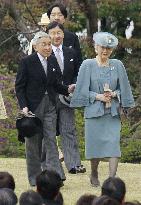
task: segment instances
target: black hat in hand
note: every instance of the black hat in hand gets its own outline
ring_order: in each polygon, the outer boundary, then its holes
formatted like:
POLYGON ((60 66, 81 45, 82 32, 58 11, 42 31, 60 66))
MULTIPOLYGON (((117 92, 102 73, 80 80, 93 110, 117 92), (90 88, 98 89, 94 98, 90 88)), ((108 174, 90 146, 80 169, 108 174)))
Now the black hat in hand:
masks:
POLYGON ((18 136, 19 134, 18 139, 19 141, 24 142, 24 137, 30 138, 31 137, 39 133, 42 133, 43 129, 43 126, 41 120, 37 117, 32 112, 28 112, 28 114, 26 114, 21 111, 18 116, 16 122, 16 127, 18 131, 18 136))

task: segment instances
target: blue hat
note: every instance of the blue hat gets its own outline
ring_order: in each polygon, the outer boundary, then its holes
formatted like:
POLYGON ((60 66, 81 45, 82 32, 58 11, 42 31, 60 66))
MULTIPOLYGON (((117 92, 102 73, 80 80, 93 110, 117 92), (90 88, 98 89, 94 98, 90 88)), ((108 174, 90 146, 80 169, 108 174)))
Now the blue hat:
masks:
POLYGON ((104 47, 113 48, 117 46, 118 44, 118 40, 113 34, 106 32, 96 32, 95 34, 94 32, 93 39, 95 43, 96 44, 104 47))

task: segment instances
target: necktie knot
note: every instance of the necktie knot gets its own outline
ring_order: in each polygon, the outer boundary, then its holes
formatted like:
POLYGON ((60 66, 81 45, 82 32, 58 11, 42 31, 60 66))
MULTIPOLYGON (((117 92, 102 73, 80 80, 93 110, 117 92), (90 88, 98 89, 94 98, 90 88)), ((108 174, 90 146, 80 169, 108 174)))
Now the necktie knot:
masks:
POLYGON ((60 53, 61 50, 58 48, 56 50, 57 53, 60 53))

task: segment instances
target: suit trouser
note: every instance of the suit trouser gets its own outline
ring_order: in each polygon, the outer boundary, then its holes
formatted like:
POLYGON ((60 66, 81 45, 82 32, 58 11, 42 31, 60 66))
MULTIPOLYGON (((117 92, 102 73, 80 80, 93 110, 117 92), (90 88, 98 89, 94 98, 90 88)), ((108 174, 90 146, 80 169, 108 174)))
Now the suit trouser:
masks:
POLYGON ((76 133, 75 120, 75 113, 74 109, 64 105, 59 101, 58 104, 58 109, 59 125, 59 129, 61 138, 61 142, 62 150, 64 157, 64 161, 67 168, 69 170, 74 167, 76 166, 80 166, 81 164, 80 155, 78 145, 77 137, 76 133))
POLYGON ((57 147, 56 142, 56 110, 52 103, 49 99, 48 95, 45 95, 45 96, 38 107, 35 112, 35 115, 41 119, 43 124, 43 135, 37 135, 30 138, 26 138, 26 144, 25 142, 26 148, 26 155, 27 169, 29 182, 32 186, 36 184, 36 176, 41 173, 41 164, 42 144, 43 144, 46 157, 45 165, 45 169, 52 169, 56 171, 60 176, 63 179, 65 179, 65 175, 61 164, 59 160, 59 156, 57 147))
MULTIPOLYGON (((80 156, 78 145, 76 133, 75 120, 75 116, 74 109, 64 105, 58 100, 57 107, 57 115, 59 126, 59 130, 61 137, 61 144, 62 150, 64 157, 64 161, 68 171, 72 168, 76 166, 80 166, 81 165, 81 161, 80 156)), ((45 151, 44 152, 45 148, 43 144, 42 161, 42 166, 44 170, 45 158, 46 158, 45 151)))

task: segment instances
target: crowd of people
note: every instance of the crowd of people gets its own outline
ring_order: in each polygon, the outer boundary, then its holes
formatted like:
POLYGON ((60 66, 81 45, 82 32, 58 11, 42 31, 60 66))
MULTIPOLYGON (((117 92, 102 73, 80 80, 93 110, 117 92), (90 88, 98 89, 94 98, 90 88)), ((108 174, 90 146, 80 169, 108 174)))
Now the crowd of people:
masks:
MULTIPOLYGON (((62 181, 58 173, 52 170, 46 170, 44 171, 43 171, 37 176, 36 181, 36 189, 32 190, 28 190, 21 193, 21 194, 18 198, 15 193, 16 187, 14 178, 10 173, 6 172, 0 172, 0 205, 17 205, 15 204, 24 205, 61 205, 66 204, 61 193, 62 181)), ((100 196, 97 196, 93 194, 88 194, 88 193, 81 195, 75 203, 74 201, 74 205, 139 205, 141 204, 137 201, 132 202, 126 201, 126 187, 125 182, 121 179, 117 177, 108 177, 103 183, 101 187, 101 191, 100 196)))
MULTIPOLYGON (((104 205, 133 204, 130 202, 125 202, 126 187, 124 181, 116 177, 118 165, 118 161, 121 155, 120 148, 120 139, 121 121, 120 116, 121 110, 127 115, 128 109, 134 107, 134 101, 126 70, 123 64, 120 60, 109 58, 118 44, 118 40, 114 35, 107 32, 96 32, 93 36, 94 46, 96 57, 92 59, 87 59, 83 61, 79 41, 77 35, 65 29, 63 25, 67 17, 67 11, 63 4, 55 3, 49 7, 47 13, 50 23, 42 24, 41 31, 37 32, 32 40, 33 50, 31 54, 23 58, 20 63, 16 78, 15 86, 16 94, 23 117, 18 118, 17 126, 19 133, 19 140, 21 136, 25 138, 26 158, 28 180, 31 187, 36 187, 36 191, 30 190, 22 193, 19 199, 19 205, 60 205, 64 203, 60 188, 64 186, 63 182, 66 178, 59 156, 56 136, 61 136, 61 149, 64 161, 69 174, 74 174, 85 173, 86 169, 81 162, 75 124, 75 108, 80 107, 84 107, 85 131, 85 149, 86 159, 90 160, 91 168, 90 184, 94 187, 100 186, 100 182, 98 176, 98 166, 101 159, 105 158, 109 160, 109 178, 105 180, 101 188, 101 196, 89 195, 87 194, 80 197, 75 205, 104 205), (40 125, 42 129, 35 129, 40 125)), ((14 192, 15 186, 14 178, 8 172, 0 172, 0 205, 16 205, 18 200, 14 192)))

